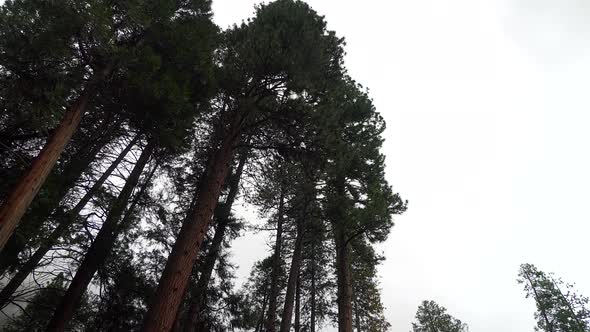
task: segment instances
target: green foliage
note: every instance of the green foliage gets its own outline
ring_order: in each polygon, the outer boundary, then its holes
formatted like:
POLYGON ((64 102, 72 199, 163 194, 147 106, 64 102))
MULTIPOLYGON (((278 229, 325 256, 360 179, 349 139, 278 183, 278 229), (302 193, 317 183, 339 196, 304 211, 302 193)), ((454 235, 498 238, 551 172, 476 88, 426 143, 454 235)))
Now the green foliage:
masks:
MULTIPOLYGON (((186 149, 189 136, 194 126, 193 120, 210 96, 212 89, 212 53, 217 44, 217 27, 211 22, 209 10, 204 6, 198 11, 175 9, 174 2, 165 2, 159 3, 163 18, 156 15, 157 23, 150 26, 141 36, 141 40, 135 47, 127 49, 121 55, 124 67, 115 77, 113 84, 115 96, 113 102, 129 116, 132 123, 157 140, 160 147, 178 153, 186 149)), ((152 11, 140 15, 140 20, 145 20, 147 14, 154 15, 152 11)))
POLYGON ((446 309, 433 301, 423 301, 419 307, 415 317, 416 322, 412 324, 412 332, 468 332, 468 326, 457 319, 446 313, 446 309))
POLYGON ((344 80, 335 82, 330 91, 319 103, 318 107, 321 111, 316 114, 312 123, 317 125, 316 143, 321 147, 317 153, 323 155, 326 180, 326 206, 328 215, 344 230, 348 238, 364 235, 371 242, 385 241, 393 224, 392 215, 404 213, 408 205, 398 194, 394 194, 385 177, 384 156, 379 152, 383 141, 382 135, 385 125, 383 119, 376 111, 366 92, 349 77, 344 80))
POLYGON ((524 284, 524 288, 527 298, 531 297, 535 300, 537 309, 535 316, 537 323, 536 331, 557 332, 585 332, 590 331, 590 311, 587 307, 588 303, 588 298, 578 294, 573 289, 574 285, 565 283, 560 279, 556 279, 552 273, 546 273, 537 269, 533 264, 522 264, 520 268, 518 282, 524 284))
POLYGON ((227 89, 237 95, 239 90, 243 92, 253 89, 258 94, 272 86, 284 83, 282 87, 295 92, 323 87, 329 81, 341 75, 342 70, 343 40, 336 37, 333 31, 327 31, 325 21, 303 1, 279 0, 261 5, 256 10, 256 16, 247 22, 226 32, 223 54, 224 82, 227 89))
POLYGON ((5 1, 0 10, 0 114, 0 130, 15 130, 23 132, 29 129, 47 128, 55 124, 60 117, 64 100, 71 94, 71 90, 79 84, 84 72, 83 66, 76 59, 78 55, 74 45, 75 40, 88 18, 87 13, 79 11, 74 3, 67 1, 17 1, 5 1))

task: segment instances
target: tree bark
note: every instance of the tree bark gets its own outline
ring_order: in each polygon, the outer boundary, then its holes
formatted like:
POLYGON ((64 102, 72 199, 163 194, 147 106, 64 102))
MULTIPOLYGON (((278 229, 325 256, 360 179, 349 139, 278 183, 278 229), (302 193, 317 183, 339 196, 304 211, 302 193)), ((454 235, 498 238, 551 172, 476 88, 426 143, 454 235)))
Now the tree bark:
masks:
POLYGON ((352 293, 350 267, 350 261, 349 252, 344 231, 341 227, 337 227, 335 236, 336 238, 336 256, 337 262, 336 266, 338 290, 337 300, 338 304, 338 318, 339 332, 352 332, 352 293))
POLYGON ((334 233, 336 250, 337 297, 338 309, 338 324, 339 332, 353 332, 352 313, 352 288, 350 266, 350 255, 348 246, 345 225, 346 217, 344 208, 346 205, 345 180, 343 176, 337 176, 333 184, 335 193, 330 204, 330 219, 332 223, 334 233))
POLYGON ((47 238, 41 244, 41 245, 5 286, 0 293, 0 309, 4 308, 9 302, 11 297, 26 278, 34 269, 45 255, 57 241, 68 229, 82 210, 90 200, 102 186, 107 179, 135 144, 139 138, 137 135, 127 146, 88 191, 76 205, 75 207, 66 214, 62 216, 58 225, 47 238))
POLYGON ((186 289, 195 260, 198 255, 203 241, 216 206, 233 157, 233 149, 239 139, 242 119, 241 113, 235 114, 227 131, 223 136, 220 146, 209 162, 195 195, 194 207, 187 217, 184 222, 161 277, 156 293, 145 317, 142 330, 146 332, 159 331, 169 331, 172 326, 186 289))
POLYGON ((287 332, 290 330, 292 318, 295 294, 302 257, 302 246, 304 229, 303 231, 303 222, 301 219, 297 225, 297 233, 288 280, 284 306, 280 326, 280 332, 287 332))
POLYGON ((244 151, 239 161, 238 166, 235 171, 229 178, 228 182, 229 191, 224 204, 215 212, 217 223, 214 236, 206 256, 202 265, 201 271, 194 294, 192 296, 184 327, 184 332, 195 332, 198 323, 202 323, 203 318, 201 312, 206 304, 207 287, 210 281, 215 264, 219 255, 227 227, 230 221, 231 210, 238 193, 240 180, 247 158, 247 151, 244 151))
POLYGON ((295 303, 295 321, 294 328, 295 332, 300 332, 301 328, 301 280, 300 275, 298 275, 297 280, 296 288, 295 303))
POLYGON ((279 294, 279 284, 278 286, 281 264, 282 231, 284 208, 284 189, 281 183, 277 222, 277 229, 274 252, 273 259, 273 264, 271 274, 271 278, 269 298, 269 307, 267 315, 266 328, 267 332, 276 332, 276 321, 277 301, 279 294))
POLYGON ((352 293, 350 269, 349 253, 343 229, 336 229, 336 239, 337 261, 336 268, 337 272, 338 294, 338 314, 339 332, 352 332, 352 293))
POLYGON ((96 89, 96 84, 104 79, 111 72, 111 67, 107 66, 102 70, 96 73, 91 83, 85 87, 81 94, 71 106, 67 110, 59 125, 48 140, 39 154, 32 163, 30 167, 20 179, 15 186, 7 195, 5 200, 0 207, 0 252, 19 223, 26 210, 44 182, 71 138, 77 129, 88 104, 96 89))
POLYGON ((67 290, 60 304, 56 310, 48 326, 46 331, 50 332, 64 331, 67 324, 72 317, 77 306, 82 296, 97 270, 103 264, 109 253, 114 243, 121 228, 119 222, 134 188, 135 188, 142 172, 152 154, 156 144, 152 141, 145 147, 140 156, 120 193, 117 198, 113 203, 105 220, 99 232, 91 245, 67 290))
POLYGON ((315 238, 312 241, 312 252, 311 273, 310 300, 311 304, 310 313, 310 332, 315 332, 316 322, 316 264, 316 259, 315 238))

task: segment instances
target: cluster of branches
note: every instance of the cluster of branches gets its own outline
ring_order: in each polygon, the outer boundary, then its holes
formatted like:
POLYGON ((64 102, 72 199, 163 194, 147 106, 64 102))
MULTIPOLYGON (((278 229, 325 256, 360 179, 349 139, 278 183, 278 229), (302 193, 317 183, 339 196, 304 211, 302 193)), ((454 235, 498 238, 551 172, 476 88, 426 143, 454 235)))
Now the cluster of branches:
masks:
POLYGON ((222 31, 211 22, 211 4, 209 0, 68 1, 7 0, 0 8, 0 272, 2 279, 0 306, 5 314, 5 331, 123 330, 182 331, 244 329, 274 331, 314 331, 327 322, 336 321, 340 331, 364 330, 383 331, 390 327, 383 315, 376 273, 381 258, 372 245, 385 240, 393 224, 392 215, 403 213, 407 205, 385 180, 384 157, 380 152, 385 124, 365 90, 348 75, 343 64, 344 40, 328 29, 323 18, 302 1, 280 0, 257 7, 254 18, 222 31), (245 227, 232 208, 238 198, 255 206, 274 232, 272 254, 256 264, 243 288, 235 290, 228 249, 245 227))

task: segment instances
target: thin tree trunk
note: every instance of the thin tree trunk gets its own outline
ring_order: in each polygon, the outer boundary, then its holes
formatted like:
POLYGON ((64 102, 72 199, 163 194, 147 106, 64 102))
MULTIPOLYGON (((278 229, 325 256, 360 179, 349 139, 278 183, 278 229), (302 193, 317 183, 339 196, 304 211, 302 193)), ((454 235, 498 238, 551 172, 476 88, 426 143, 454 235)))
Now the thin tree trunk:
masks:
POLYGON ((83 90, 81 94, 76 100, 67 110, 59 125, 48 140, 39 154, 32 163, 30 167, 20 179, 11 191, 7 195, 5 200, 0 207, 0 252, 19 223, 26 210, 44 182, 71 138, 77 129, 88 104, 96 89, 96 83, 104 79, 111 72, 111 67, 109 66, 95 75, 92 82, 83 90))
POLYGON ((304 230, 303 229, 303 220, 300 220, 297 225, 297 233, 288 280, 286 293, 280 327, 280 332, 288 332, 291 326, 297 281, 298 280, 302 257, 302 246, 304 230))
POLYGON ((264 323, 264 315, 266 311, 266 307, 268 302, 268 294, 269 296, 267 281, 265 281, 265 283, 263 287, 265 291, 263 298, 260 314, 260 317, 256 326, 255 331, 258 332, 262 331, 262 330, 264 323))
POLYGON ((312 251, 311 274, 311 279, 310 300, 311 304, 310 313, 310 332, 315 332, 316 320, 316 268, 315 270, 316 264, 316 258, 317 260, 315 249, 315 238, 312 241, 312 251))
POLYGON ((48 326, 47 331, 55 332, 64 330, 67 324, 72 317, 77 306, 88 285, 99 267, 103 264, 113 245, 121 228, 119 222, 134 188, 135 188, 142 172, 152 154, 156 144, 152 141, 145 147, 140 156, 120 193, 111 206, 110 210, 99 232, 91 245, 67 290, 60 304, 56 310, 48 326))
POLYGON ((244 151, 240 158, 238 165, 235 171, 229 178, 228 182, 229 191, 225 203, 216 210, 215 217, 217 224, 214 236, 206 256, 202 265, 200 276, 198 280, 196 288, 191 299, 184 328, 184 332, 195 332, 198 323, 202 322, 203 318, 201 313, 206 303, 207 288, 210 281, 215 264, 219 255, 227 227, 230 221, 231 210, 238 193, 240 180, 247 158, 248 151, 244 151))
POLYGON ((278 286, 281 264, 282 231, 284 208, 284 189, 281 183, 279 205, 278 209, 277 228, 273 260, 273 264, 271 274, 271 278, 269 298, 269 307, 267 315, 266 328, 267 332, 276 332, 276 320, 277 302, 279 294, 279 284, 278 286))
POLYGON ((205 173, 195 195, 194 207, 187 217, 184 222, 161 277, 156 293, 145 317, 142 330, 146 332, 159 331, 168 331, 172 326, 186 289, 195 260, 198 255, 222 189, 225 180, 229 171, 233 155, 234 146, 239 139, 240 134, 239 127, 242 121, 242 117, 239 113, 234 115, 231 125, 225 134, 219 148, 208 163, 205 173))
POLYGON ((295 332, 300 332, 301 326, 301 280, 300 275, 298 275, 297 280, 296 288, 295 307, 295 321, 294 328, 295 332))
POLYGON ((5 307, 10 301, 10 298, 26 278, 38 265, 41 260, 57 241, 68 229, 78 215, 90 200, 102 186, 107 179, 135 144, 140 137, 136 136, 119 155, 115 160, 75 206, 74 208, 60 218, 61 219, 58 225, 36 251, 4 287, 0 293, 0 309, 5 307))

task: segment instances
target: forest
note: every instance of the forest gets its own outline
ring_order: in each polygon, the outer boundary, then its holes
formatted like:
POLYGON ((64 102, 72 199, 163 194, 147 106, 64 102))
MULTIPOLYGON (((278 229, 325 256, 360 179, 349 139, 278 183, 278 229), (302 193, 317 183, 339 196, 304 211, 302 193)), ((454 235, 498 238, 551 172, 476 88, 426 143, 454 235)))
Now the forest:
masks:
MULTIPOLYGON (((1 331, 219 331, 314 332, 336 327, 340 332, 390 330, 379 284, 378 266, 385 259, 376 246, 386 240, 394 224, 394 217, 405 212, 409 205, 385 178, 385 157, 381 151, 386 123, 375 107, 367 89, 350 76, 344 64, 345 39, 327 28, 326 20, 303 1, 279 0, 256 6, 254 17, 223 30, 212 21, 211 0, 116 1, 102 0, 5 0, 0 9, 0 304, 1 331), (236 287, 235 264, 230 260, 232 241, 245 233, 270 231, 273 243, 266 257, 259 257, 246 281, 236 287), (238 214, 243 203, 255 208, 260 222, 252 225, 238 214)), ((537 305, 538 328, 543 331, 589 332, 590 313, 586 308, 588 299, 575 293, 570 286, 529 264, 522 265, 518 280, 537 305)), ((469 328, 434 301, 423 301, 412 325, 413 332, 462 332, 469 328)))

